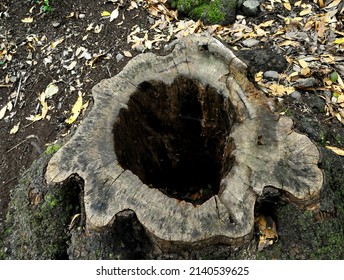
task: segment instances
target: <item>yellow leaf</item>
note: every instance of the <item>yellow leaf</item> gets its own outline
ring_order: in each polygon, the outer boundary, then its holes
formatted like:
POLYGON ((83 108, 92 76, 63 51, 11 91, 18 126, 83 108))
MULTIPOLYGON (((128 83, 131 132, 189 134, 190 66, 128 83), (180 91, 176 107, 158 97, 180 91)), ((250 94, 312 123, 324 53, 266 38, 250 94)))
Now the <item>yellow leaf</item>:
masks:
POLYGON ((339 95, 337 99, 337 102, 341 104, 342 103, 344 103, 344 95, 339 95))
POLYGON ((294 6, 297 7, 301 5, 302 1, 302 0, 295 2, 294 6))
POLYGON ((46 119, 45 118, 48 112, 48 108, 49 109, 46 101, 45 100, 45 94, 44 92, 41 94, 39 99, 42 106, 42 110, 41 117, 42 119, 46 119))
POLYGON ((82 94, 79 90, 78 97, 78 99, 77 100, 73 106, 72 110, 72 114, 69 118, 65 120, 66 123, 71 124, 77 119, 81 111, 83 105, 82 102, 82 94))
POLYGON ((132 57, 132 54, 128 51, 123 51, 124 56, 127 57, 132 57))
POLYGON ((275 20, 271 20, 264 22, 258 25, 260 27, 267 27, 271 26, 274 21, 275 20))
POLYGON ((54 48, 52 49, 56 48, 56 46, 64 41, 64 40, 65 39, 61 38, 55 41, 56 42, 51 43, 51 48, 54 48))
POLYGON ((284 46, 288 46, 290 45, 295 47, 300 45, 300 43, 295 41, 289 40, 285 40, 285 41, 277 45, 281 47, 284 46))
POLYGON ((18 122, 18 124, 13 127, 10 131, 10 134, 16 134, 18 132, 20 124, 20 122, 18 122))
POLYGON ((282 96, 286 94, 289 94, 295 91, 295 88, 291 87, 286 87, 282 85, 277 84, 273 84, 269 86, 269 88, 274 96, 282 96))
POLYGON ((300 12, 300 16, 304 16, 310 14, 312 11, 312 6, 310 5, 305 5, 304 7, 306 8, 300 12))
POLYGON ((40 115, 34 115, 36 116, 30 115, 30 116, 25 118, 28 120, 34 122, 38 121, 42 119, 42 116, 40 115))
POLYGON ((302 59, 299 59, 298 62, 301 67, 304 68, 308 67, 308 65, 306 61, 302 59))
POLYGON ((7 109, 7 103, 0 111, 0 120, 4 117, 7 109))
POLYGON ((258 82, 262 80, 263 76, 263 72, 261 71, 255 74, 255 82, 258 82))
POLYGON ((103 11, 101 14, 102 17, 106 17, 110 16, 110 12, 106 11, 103 11))
POLYGON ((33 18, 31 17, 27 17, 20 20, 24 23, 32 23, 33 22, 33 18))
POLYGON ((324 146, 328 149, 329 149, 338 155, 343 156, 344 156, 344 150, 336 147, 330 146, 324 146))
POLYGON ((58 85, 57 87, 54 83, 50 83, 45 90, 45 98, 47 99, 51 97, 56 94, 59 90, 58 85))
POLYGON ((266 36, 266 32, 262 29, 258 27, 255 29, 255 31, 258 37, 259 35, 259 37, 262 36, 266 36))
POLYGON ((328 6, 326 6, 327 9, 330 8, 337 6, 342 0, 336 0, 332 1, 328 6))
POLYGON ((333 43, 338 44, 344 44, 344 37, 336 39, 333 43))
POLYGON ((311 72, 310 68, 308 67, 303 67, 305 68, 302 68, 300 73, 302 74, 300 75, 307 76, 308 76, 311 72))
POLYGON ((288 3, 284 2, 283 5, 286 9, 290 11, 291 10, 291 6, 289 2, 288 3))

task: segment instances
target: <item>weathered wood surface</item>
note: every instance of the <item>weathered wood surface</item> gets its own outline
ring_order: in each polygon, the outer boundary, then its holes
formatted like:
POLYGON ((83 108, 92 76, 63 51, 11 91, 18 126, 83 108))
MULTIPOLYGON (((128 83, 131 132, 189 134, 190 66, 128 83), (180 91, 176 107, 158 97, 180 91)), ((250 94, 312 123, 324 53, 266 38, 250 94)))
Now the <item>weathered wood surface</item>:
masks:
POLYGON ((322 171, 318 168, 319 154, 317 147, 305 136, 292 130, 292 122, 289 118, 276 116, 270 108, 270 102, 245 77, 245 65, 227 48, 215 39, 203 36, 192 36, 174 42, 170 47, 171 53, 165 56, 158 56, 151 54, 143 54, 136 57, 115 77, 102 81, 93 88, 94 107, 70 141, 54 155, 47 167, 46 176, 47 182, 62 182, 75 172, 85 180, 85 206, 87 226, 93 228, 101 228, 111 223, 117 214, 126 209, 132 209, 136 214, 138 219, 153 236, 166 241, 201 242, 209 243, 221 241, 230 243, 251 235, 254 222, 254 207, 256 199, 261 195, 265 186, 272 186, 286 192, 297 202, 303 204, 316 203, 324 180, 322 171), (180 76, 196 80, 205 85, 210 85, 229 102, 233 104, 237 117, 229 135, 235 143, 235 150, 231 153, 235 158, 235 164, 222 179, 219 193, 200 205, 195 206, 191 203, 168 197, 160 191, 146 185, 129 170, 124 170, 118 162, 114 148, 113 126, 121 109, 125 109, 132 94, 138 90, 141 83, 152 80, 170 84, 180 76))

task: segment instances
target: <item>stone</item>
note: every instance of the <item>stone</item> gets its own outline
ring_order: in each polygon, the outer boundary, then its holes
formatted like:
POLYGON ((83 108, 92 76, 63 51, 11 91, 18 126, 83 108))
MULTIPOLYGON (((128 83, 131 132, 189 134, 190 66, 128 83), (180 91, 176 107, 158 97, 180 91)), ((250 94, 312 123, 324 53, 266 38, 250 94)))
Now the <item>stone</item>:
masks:
POLYGON ((279 73, 276 71, 266 71, 265 73, 264 71, 263 77, 267 79, 276 80, 280 79, 279 78, 279 73))
POLYGON ((257 14, 259 10, 260 2, 257 0, 246 0, 248 1, 244 1, 241 8, 244 15, 249 16, 253 16, 257 15, 257 14))
POLYGON ((301 98, 301 93, 299 91, 295 91, 291 93, 291 97, 295 99, 297 99, 301 98))
POLYGON ((236 246, 253 238, 255 200, 263 195, 265 187, 281 190, 291 201, 303 207, 314 207, 318 203, 320 192, 324 184, 324 175, 318 165, 320 158, 319 150, 307 136, 294 132, 292 119, 272 111, 269 106, 270 100, 246 78, 247 66, 219 41, 211 37, 193 35, 174 41, 166 49, 167 55, 159 56, 149 53, 139 55, 132 59, 117 76, 102 81, 93 88, 94 106, 70 140, 52 157, 47 167, 45 177, 48 184, 64 182, 74 173, 81 177, 84 184, 84 203, 87 228, 101 231, 113 224, 118 214, 129 208, 133 211, 151 239, 159 248, 172 246, 205 246, 217 244, 229 244, 236 246))
POLYGON ((56 28, 60 26, 61 24, 62 23, 58 21, 54 21, 52 24, 53 27, 56 28))
POLYGON ((242 44, 246 47, 252 47, 258 44, 259 44, 260 41, 256 39, 252 38, 249 38, 247 39, 243 41, 242 40, 242 44))
POLYGON ((312 77, 309 78, 301 78, 296 80, 293 84, 294 87, 300 89, 305 89, 312 88, 318 85, 318 80, 316 78, 312 77))
POLYGON ((119 52, 116 56, 116 61, 119 62, 125 57, 120 53, 119 52))

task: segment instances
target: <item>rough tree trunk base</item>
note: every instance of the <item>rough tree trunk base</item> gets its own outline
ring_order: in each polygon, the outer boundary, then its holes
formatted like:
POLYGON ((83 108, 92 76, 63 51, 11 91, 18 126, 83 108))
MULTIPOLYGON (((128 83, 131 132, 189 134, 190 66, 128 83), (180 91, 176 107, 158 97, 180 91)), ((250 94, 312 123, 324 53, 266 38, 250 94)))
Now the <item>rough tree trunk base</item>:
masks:
MULTIPOLYGON (((15 258, 54 258, 66 256, 75 259, 118 258, 122 259, 161 258, 252 258, 256 257, 255 212, 262 212, 273 217, 282 226, 278 210, 290 202, 296 205, 321 212, 321 192, 325 192, 323 171, 318 167, 320 156, 317 146, 306 136, 294 131, 291 118, 281 117, 270 108, 272 103, 246 79, 246 67, 234 54, 215 39, 201 36, 185 38, 172 43, 170 53, 164 56, 145 54, 136 57, 115 77, 101 82, 93 90, 95 101, 94 107, 72 138, 53 157, 47 165, 46 172, 42 162, 31 170, 17 189, 9 216, 8 228, 13 232, 5 238, 7 256, 15 258), (40 237, 45 235, 33 225, 32 220, 47 220, 47 232, 57 232, 46 240, 40 237), (33 242, 41 246, 25 254, 24 250, 33 242), (276 199, 274 205, 265 203, 271 192, 276 199), (26 218, 18 219, 18 209, 29 214, 26 218), (47 251, 41 247, 47 243, 58 244, 47 251), (57 212, 63 215, 56 228, 55 217, 57 212), (29 198, 30 206, 24 205, 25 197, 29 198), (30 234, 21 234, 25 228, 30 234)), ((48 161, 47 155, 40 160, 48 161)))

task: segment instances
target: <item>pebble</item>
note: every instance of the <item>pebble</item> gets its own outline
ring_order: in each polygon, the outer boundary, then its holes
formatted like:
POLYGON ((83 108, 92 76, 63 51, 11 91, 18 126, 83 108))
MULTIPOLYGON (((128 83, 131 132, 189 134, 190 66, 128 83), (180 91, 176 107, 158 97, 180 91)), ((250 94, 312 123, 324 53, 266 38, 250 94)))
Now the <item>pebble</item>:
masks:
POLYGON ((116 56, 116 61, 119 62, 125 57, 120 53, 119 52, 116 56))
POLYGON ((57 21, 54 21, 52 24, 52 26, 56 28, 60 26, 61 23, 57 21))
POLYGON ((265 79, 278 80, 279 78, 279 73, 276 71, 268 71, 264 72, 263 76, 265 79))
POLYGON ((316 86, 317 84, 317 80, 315 78, 311 77, 312 78, 303 78, 296 80, 293 86, 297 88, 311 88, 316 86))
POLYGON ((16 76, 12 76, 8 79, 11 80, 9 81, 13 83, 17 81, 17 77, 16 76))
POLYGON ((252 47, 258 44, 259 44, 260 41, 256 39, 252 38, 249 38, 247 39, 243 41, 242 40, 242 44, 246 47, 252 47))
POLYGON ((86 15, 82 13, 81 14, 80 13, 78 17, 80 18, 78 19, 82 19, 86 17, 86 15))
POLYGON ((291 93, 291 97, 295 99, 297 99, 301 98, 301 93, 299 91, 295 91, 291 93))

